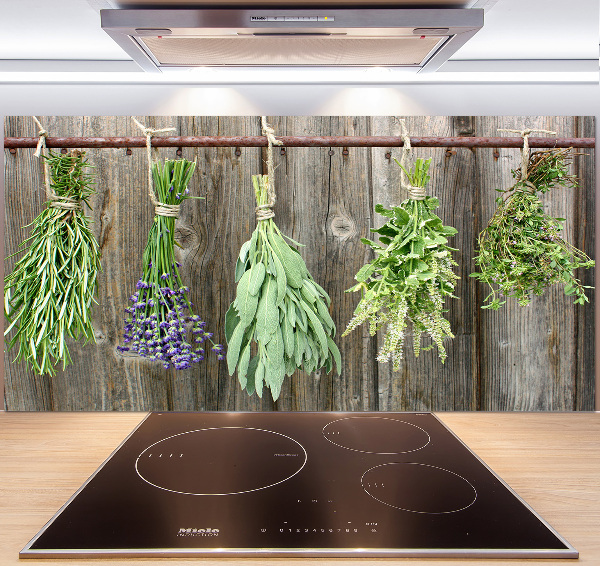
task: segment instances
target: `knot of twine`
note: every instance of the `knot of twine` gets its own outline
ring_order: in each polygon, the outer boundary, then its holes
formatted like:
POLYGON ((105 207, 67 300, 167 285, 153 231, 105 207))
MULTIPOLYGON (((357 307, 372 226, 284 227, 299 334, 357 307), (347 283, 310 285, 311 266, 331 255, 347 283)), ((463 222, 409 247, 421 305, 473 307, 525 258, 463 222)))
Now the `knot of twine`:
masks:
POLYGON ((64 196, 60 197, 53 194, 49 196, 49 207, 59 209, 71 211, 81 211, 82 209, 81 203, 76 199, 69 197, 64 196))
MULTIPOLYGON (((147 127, 134 118, 132 118, 135 123, 143 132, 146 138, 146 146, 148 166, 148 193, 155 210, 155 215, 178 218, 180 205, 171 205, 162 203, 157 199, 156 194, 153 188, 152 167, 153 158, 152 157, 152 138, 155 134, 160 133, 176 131, 176 128, 168 128, 156 129, 147 127)), ((154 148, 156 153, 158 153, 158 148, 154 148)))
MULTIPOLYGON (((498 131, 503 132, 518 133, 523 139, 523 147, 521 151, 521 180, 526 182, 528 175, 529 153, 529 143, 528 139, 531 133, 535 132, 538 133, 545 133, 551 135, 557 135, 557 132, 539 129, 526 129, 522 130, 510 129, 498 129, 498 131)), ((530 188, 533 186, 529 183, 530 188)))
POLYGON ((44 129, 42 125, 36 116, 32 116, 32 117, 39 129, 38 134, 39 138, 34 156, 39 158, 45 152, 46 146, 45 140, 48 136, 48 131, 44 129))
POLYGON ((412 147, 404 119, 400 119, 401 131, 401 136, 403 143, 402 153, 400 162, 401 168, 401 178, 400 176, 401 187, 408 192, 409 198, 415 200, 425 200, 425 187, 416 187, 411 184, 405 172, 408 165, 408 159, 412 152, 412 147))
POLYGON ((267 137, 267 196, 268 200, 266 204, 256 206, 256 215, 257 221, 266 220, 275 216, 273 209, 276 201, 276 197, 274 185, 274 173, 273 150, 273 145, 282 146, 283 142, 275 138, 274 129, 267 123, 266 116, 262 116, 261 121, 262 131, 263 135, 267 137))
POLYGON ((46 151, 46 139, 48 136, 48 131, 42 125, 36 116, 31 116, 39 129, 38 134, 39 138, 34 156, 39 158, 43 157, 43 170, 44 184, 46 196, 49 202, 48 206, 52 208, 70 211, 81 211, 82 207, 81 202, 74 198, 65 196, 58 196, 51 187, 48 160, 44 159, 46 151))

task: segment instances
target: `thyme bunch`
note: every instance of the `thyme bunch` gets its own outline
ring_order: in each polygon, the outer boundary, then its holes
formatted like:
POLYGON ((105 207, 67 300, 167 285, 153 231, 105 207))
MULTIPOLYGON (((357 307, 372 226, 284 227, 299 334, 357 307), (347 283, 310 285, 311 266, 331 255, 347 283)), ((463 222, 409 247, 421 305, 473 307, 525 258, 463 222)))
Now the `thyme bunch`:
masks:
POLYGON ((515 297, 519 305, 525 306, 530 303, 532 295, 542 295, 547 287, 555 283, 563 283, 565 295, 574 296, 575 304, 583 304, 588 301, 584 289, 590 287, 582 285, 575 275, 575 270, 581 267, 590 269, 595 263, 587 255, 564 240, 560 235, 565 219, 552 217, 544 212, 538 193, 543 194, 554 188, 577 188, 577 179, 567 171, 571 160, 571 149, 554 149, 531 153, 525 180, 521 169, 512 172, 516 183, 506 190, 497 190, 504 194, 496 199, 498 207, 485 229, 479 234, 477 255, 474 260, 480 271, 470 275, 489 285, 490 291, 482 308, 497 310, 507 302, 501 297, 515 297))
MULTIPOLYGON (((361 241, 375 250, 376 258, 361 268, 354 278, 359 282, 346 292, 361 291, 362 297, 343 335, 347 335, 358 326, 369 321, 369 331, 372 336, 386 324, 386 329, 382 346, 376 359, 381 362, 392 361, 394 371, 399 370, 403 354, 406 327, 412 325, 415 357, 422 351, 437 346, 439 356, 444 363, 446 356, 443 339, 453 337, 449 323, 444 317, 443 303, 446 296, 454 297, 453 292, 457 277, 451 269, 456 263, 451 256, 453 249, 447 246, 448 237, 457 233, 455 228, 443 225, 441 219, 433 212, 439 205, 438 198, 427 196, 422 200, 407 199, 397 207, 386 209, 379 203, 374 210, 389 219, 381 228, 371 230, 379 235, 379 244, 363 237, 361 241), (423 334, 429 335, 433 341, 432 345, 421 349, 421 338, 423 334)), ((428 172, 431 160, 417 159, 411 171, 404 170, 413 187, 425 187, 430 179, 428 172)))
MULTIPOLYGON (((224 348, 212 341, 213 334, 206 330, 206 323, 192 311, 192 304, 188 297, 189 287, 183 285, 179 272, 180 265, 176 260, 174 250, 175 217, 156 214, 150 229, 147 243, 142 257, 143 273, 136 285, 136 290, 130 297, 131 307, 125 308, 126 314, 123 341, 131 346, 117 346, 120 352, 131 350, 140 356, 162 363, 165 369, 173 367, 177 370, 189 368, 191 364, 202 361, 205 357, 204 342, 209 341, 212 345, 211 350, 219 360, 224 359, 224 348)), ((168 205, 179 205, 189 198, 203 198, 191 196, 187 187, 195 169, 195 162, 181 160, 165 160, 164 164, 153 162, 152 171, 155 193, 159 202, 168 205)))
POLYGON ((101 268, 98 244, 89 227, 91 222, 79 205, 84 202, 90 208, 89 199, 94 193, 92 176, 85 170, 90 167, 82 151, 75 150, 64 155, 51 152, 42 158, 47 159, 50 188, 54 193, 44 209, 30 225, 32 234, 23 242, 15 255, 25 252, 12 271, 4 280, 4 310, 8 325, 5 331, 5 336, 14 330, 14 334, 8 342, 8 349, 18 345, 17 360, 25 360, 32 369, 39 374, 55 375, 55 366, 61 361, 63 369, 72 361, 64 338, 84 339, 85 343, 96 342, 91 317, 91 309, 97 285, 97 275, 101 268), (72 209, 59 207, 61 202, 73 205, 72 209))

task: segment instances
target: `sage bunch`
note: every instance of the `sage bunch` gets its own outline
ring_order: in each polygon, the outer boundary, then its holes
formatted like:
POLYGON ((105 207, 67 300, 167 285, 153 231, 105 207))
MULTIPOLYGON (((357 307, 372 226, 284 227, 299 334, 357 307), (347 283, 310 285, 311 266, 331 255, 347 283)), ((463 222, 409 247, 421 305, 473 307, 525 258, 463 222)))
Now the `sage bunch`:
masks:
MULTIPOLYGON (((378 330, 386 326, 383 342, 377 357, 378 362, 392 362, 394 372, 400 369, 407 327, 412 326, 414 353, 417 358, 421 350, 427 350, 436 345, 441 362, 445 361, 446 353, 443 343, 444 338, 453 338, 449 322, 443 317, 445 312, 443 304, 446 297, 452 297, 457 278, 451 267, 458 264, 451 257, 452 248, 448 247, 448 237, 458 233, 455 228, 443 225, 441 219, 432 212, 439 206, 438 198, 425 196, 423 200, 408 198, 397 207, 386 209, 379 203, 374 210, 389 220, 381 227, 370 231, 379 234, 379 244, 364 237, 361 241, 371 247, 377 256, 359 270, 355 277, 358 283, 346 292, 361 291, 361 298, 343 335, 347 335, 360 325, 368 321, 370 334, 375 335, 378 330), (430 336, 434 344, 424 348, 420 347, 422 334, 430 336)), ((431 160, 417 159, 410 171, 403 169, 413 187, 425 187, 430 179, 428 172, 431 160)))
MULTIPOLYGON (((193 306, 188 297, 189 287, 184 286, 179 271, 180 264, 176 261, 174 247, 175 217, 156 214, 149 232, 148 240, 142 257, 143 273, 136 285, 136 290, 130 297, 131 306, 125 309, 127 314, 124 330, 124 342, 130 346, 118 346, 120 352, 131 350, 140 356, 163 364, 165 369, 173 368, 177 370, 186 369, 205 358, 204 342, 212 344, 210 349, 220 360, 224 359, 224 347, 212 341, 213 334, 206 330, 206 323, 193 313, 193 306)), ((196 164, 185 159, 175 160, 165 160, 164 164, 157 162, 152 163, 152 175, 156 197, 160 204, 169 206, 178 205, 189 198, 203 198, 190 196, 188 186, 196 164)))
POLYGON ((92 176, 86 170, 90 167, 82 151, 75 150, 65 155, 51 152, 43 158, 48 166, 50 195, 46 207, 27 228, 31 227, 30 236, 21 244, 18 253, 25 253, 4 280, 4 311, 8 324, 4 334, 15 333, 8 341, 8 349, 18 346, 17 361, 24 360, 38 374, 56 375, 55 366, 61 361, 63 369, 72 362, 65 338, 83 339, 86 343, 95 341, 91 310, 97 285, 97 275, 101 268, 98 244, 90 229, 90 219, 83 213, 81 202, 89 207, 89 199, 94 193, 92 176))
MULTIPOLYGON (((333 341, 335 326, 328 309, 330 299, 327 293, 313 280, 299 252, 288 244, 272 218, 259 220, 251 239, 242 245, 235 269, 236 297, 226 313, 225 332, 228 345, 227 360, 230 376, 236 369, 241 387, 250 395, 255 392, 262 398, 263 384, 270 389, 273 400, 278 399, 285 376, 291 376, 298 367, 309 373, 323 367, 329 372, 335 362, 339 372, 341 366, 339 350, 333 341)), ((268 176, 257 175, 252 177, 258 208, 268 204, 268 176)))
POLYGON ((575 274, 575 269, 593 267, 595 262, 560 236, 565 218, 555 218, 545 213, 538 194, 544 194, 554 188, 577 188, 577 179, 567 171, 571 158, 571 149, 554 149, 531 153, 525 177, 520 169, 512 172, 516 182, 508 190, 497 189, 504 194, 496 199, 498 207, 488 224, 479 236, 475 262, 480 271, 470 275, 489 285, 490 291, 482 308, 497 310, 507 302, 502 297, 515 297, 519 305, 526 306, 530 303, 532 296, 543 294, 547 287, 555 283, 562 283, 566 295, 575 297, 574 302, 581 305, 588 301, 584 289, 592 287, 583 286, 575 274))

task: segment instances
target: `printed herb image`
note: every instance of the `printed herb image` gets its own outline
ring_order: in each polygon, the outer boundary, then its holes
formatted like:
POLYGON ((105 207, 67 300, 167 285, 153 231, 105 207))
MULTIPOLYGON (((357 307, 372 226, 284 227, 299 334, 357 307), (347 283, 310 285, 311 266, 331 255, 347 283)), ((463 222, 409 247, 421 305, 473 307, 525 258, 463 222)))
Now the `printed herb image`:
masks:
POLYGON ((496 310, 506 303, 505 297, 515 297, 519 305, 528 306, 533 295, 542 295, 549 286, 555 283, 563 283, 565 295, 575 296, 574 303, 582 305, 588 301, 584 289, 592 287, 582 285, 574 270, 593 267, 595 263, 587 255, 564 240, 560 235, 565 219, 552 217, 544 212, 538 193, 544 194, 554 188, 577 188, 577 179, 567 171, 572 159, 572 150, 567 148, 532 152, 524 179, 522 168, 512 172, 516 183, 506 190, 498 190, 504 194, 496 199, 498 208, 486 227, 479 236, 475 262, 480 271, 470 275, 489 285, 490 291, 483 308, 496 310))
POLYGON ((448 238, 458 232, 455 228, 443 225, 441 220, 433 211, 440 205, 437 198, 425 195, 424 189, 430 179, 428 172, 431 160, 417 159, 410 171, 401 166, 412 187, 411 197, 402 202, 399 206, 386 209, 379 203, 374 210, 389 219, 381 228, 371 230, 379 235, 379 244, 364 237, 361 241, 371 247, 377 255, 372 261, 361 268, 354 278, 359 282, 347 292, 361 291, 361 299, 343 335, 347 335, 360 325, 368 321, 370 334, 375 335, 378 330, 386 326, 383 344, 376 359, 381 362, 391 361, 395 372, 400 369, 403 353, 406 329, 411 325, 415 357, 422 351, 437 346, 440 359, 443 363, 447 355, 443 343, 444 338, 453 338, 449 322, 445 318, 444 301, 446 297, 452 297, 457 277, 451 268, 457 263, 451 257, 452 248, 448 246, 448 238), (422 334, 429 335, 434 343, 424 348, 420 347, 422 334))
POLYGON ((145 358, 162 363, 165 369, 173 368, 177 370, 186 369, 205 358, 204 342, 210 342, 210 349, 220 360, 224 359, 224 347, 212 341, 213 334, 206 330, 206 323, 193 313, 193 306, 188 297, 189 287, 183 285, 179 272, 180 265, 175 258, 175 221, 179 205, 189 198, 202 198, 191 196, 187 187, 195 168, 195 162, 180 159, 152 163, 152 175, 157 202, 156 212, 142 259, 143 273, 136 286, 136 290, 130 298, 131 306, 125 309, 129 316, 125 319, 124 342, 130 346, 118 346, 120 352, 130 350, 145 358))
POLYGON ((8 341, 8 349, 18 346, 17 360, 24 360, 38 374, 56 375, 55 366, 61 361, 63 369, 72 362, 65 338, 83 339, 86 343, 95 341, 90 309, 95 301, 98 273, 101 269, 99 247, 90 229, 90 220, 83 211, 82 203, 89 207, 89 199, 94 193, 92 176, 87 172, 89 165, 82 151, 74 150, 64 155, 51 152, 45 155, 47 206, 28 227, 31 227, 30 236, 23 242, 15 255, 24 254, 4 280, 5 289, 4 308, 7 324, 5 336, 14 330, 14 334, 8 341))
POLYGON ((275 198, 270 195, 268 175, 257 175, 252 177, 257 206, 257 225, 250 240, 242 245, 235 269, 236 297, 226 314, 227 361, 230 376, 236 369, 241 387, 250 395, 255 392, 262 398, 263 385, 269 388, 274 401, 278 399, 285 376, 291 376, 298 367, 309 373, 323 367, 328 373, 332 369, 334 360, 339 372, 341 366, 339 350, 333 341, 335 326, 328 309, 330 299, 327 293, 313 280, 300 253, 285 241, 291 239, 283 235, 273 220, 272 206, 275 198))

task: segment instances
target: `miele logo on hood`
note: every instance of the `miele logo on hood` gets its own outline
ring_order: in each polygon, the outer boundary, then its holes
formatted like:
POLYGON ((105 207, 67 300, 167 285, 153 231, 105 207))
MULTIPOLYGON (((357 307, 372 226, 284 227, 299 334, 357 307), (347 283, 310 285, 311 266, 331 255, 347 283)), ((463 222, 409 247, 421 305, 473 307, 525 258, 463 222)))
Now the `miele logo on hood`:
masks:
POLYGON ((209 537, 219 536, 219 529, 209 528, 180 528, 177 536, 184 537, 196 536, 209 537))

